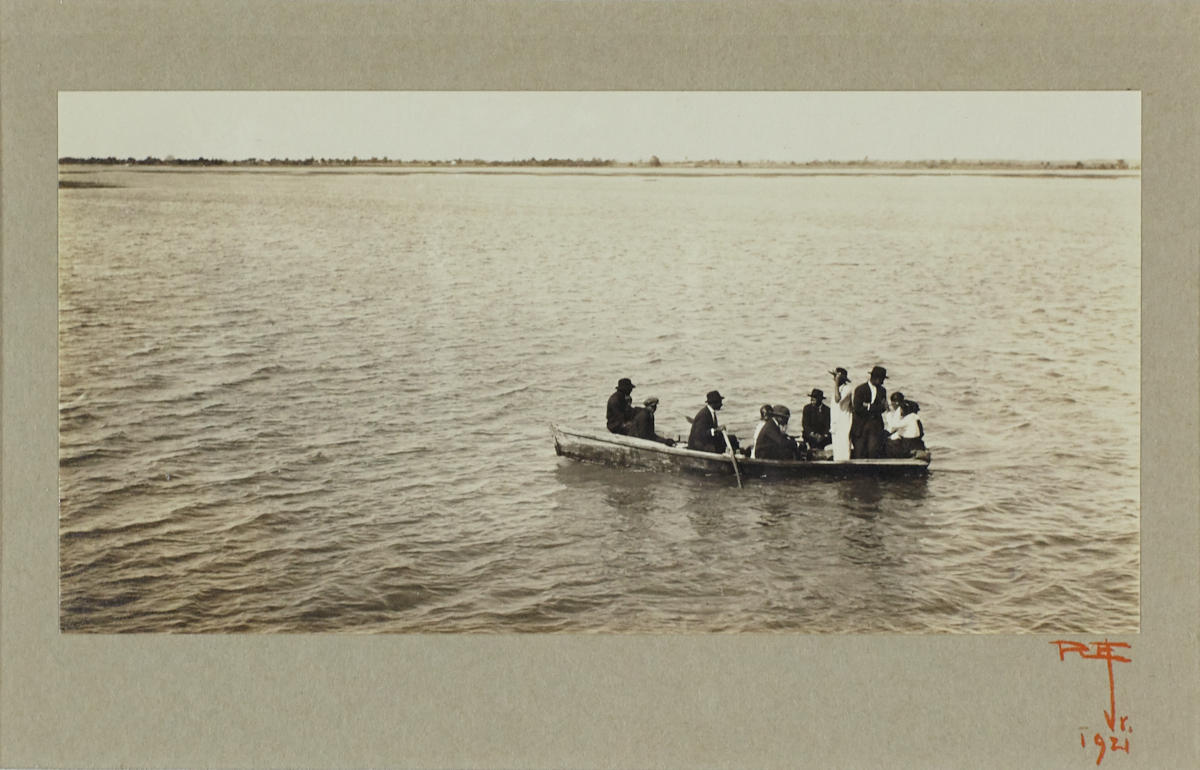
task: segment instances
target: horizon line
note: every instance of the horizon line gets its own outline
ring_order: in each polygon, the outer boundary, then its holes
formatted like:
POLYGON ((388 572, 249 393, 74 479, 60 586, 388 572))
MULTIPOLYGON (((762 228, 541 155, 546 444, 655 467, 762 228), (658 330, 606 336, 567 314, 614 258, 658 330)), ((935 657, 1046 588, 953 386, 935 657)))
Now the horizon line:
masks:
POLYGON ((1124 164, 1129 167, 1140 166, 1140 158, 1108 157, 1078 158, 918 158, 906 159, 884 158, 834 158, 801 160, 700 158, 662 159, 653 155, 646 159, 626 160, 594 157, 590 158, 538 157, 505 160, 476 158, 416 158, 406 159, 383 156, 320 157, 313 155, 305 157, 257 157, 230 158, 202 155, 183 157, 167 154, 162 156, 64 155, 57 158, 60 163, 83 162, 118 162, 174 164, 206 162, 215 163, 240 164, 333 164, 480 165, 525 165, 536 164, 650 166, 683 165, 729 165, 734 166, 757 165, 797 166, 812 165, 922 165, 926 164, 949 165, 981 165, 985 164, 1024 165, 1059 164, 1124 164))

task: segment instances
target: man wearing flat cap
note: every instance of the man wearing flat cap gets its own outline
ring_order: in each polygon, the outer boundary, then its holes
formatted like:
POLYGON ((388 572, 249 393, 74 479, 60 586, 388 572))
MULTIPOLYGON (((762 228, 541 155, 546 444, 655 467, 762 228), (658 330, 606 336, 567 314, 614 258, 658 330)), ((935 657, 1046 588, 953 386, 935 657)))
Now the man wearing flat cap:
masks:
POLYGON ((867 459, 884 457, 886 433, 883 422, 883 414, 887 408, 888 398, 883 382, 887 375, 886 368, 876 365, 870 372, 869 381, 860 385, 855 389, 852 400, 852 420, 850 432, 853 459, 867 459))
MULTIPOLYGON (((717 412, 722 408, 723 398, 718 391, 712 390, 706 396, 706 404, 699 411, 693 419, 688 441, 687 448, 700 451, 723 453, 727 450, 724 429, 718 425, 717 412)), ((735 450, 738 448, 737 437, 727 433, 731 447, 735 450)))
POLYGON ((831 425, 831 409, 823 403, 824 395, 822 390, 814 388, 810 393, 810 403, 803 408, 802 415, 802 433, 803 439, 810 450, 820 450, 832 444, 831 425))
POLYGON ((635 386, 629 378, 621 378, 618 382, 616 389, 607 401, 607 427, 610 432, 617 434, 628 435, 634 414, 631 393, 635 386))
POLYGON ((662 443, 668 446, 674 446, 676 442, 672 439, 658 435, 655 428, 655 414, 659 401, 657 397, 652 396, 645 399, 642 406, 635 409, 630 427, 629 436, 662 443))

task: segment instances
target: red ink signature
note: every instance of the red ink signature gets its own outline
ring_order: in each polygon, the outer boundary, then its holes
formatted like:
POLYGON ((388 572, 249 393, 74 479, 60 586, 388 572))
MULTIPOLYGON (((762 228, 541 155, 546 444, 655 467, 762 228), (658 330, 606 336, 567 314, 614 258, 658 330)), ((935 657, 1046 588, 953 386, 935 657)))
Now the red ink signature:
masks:
MULTIPOLYGON (((1066 653, 1077 653, 1081 659, 1095 659, 1106 660, 1107 666, 1110 701, 1109 708, 1103 712, 1110 735, 1106 736, 1097 731, 1093 736, 1093 743, 1100 748, 1095 764, 1100 765, 1108 751, 1123 751, 1128 755, 1130 751, 1130 742, 1127 736, 1121 741, 1117 733, 1132 734, 1132 728, 1127 715, 1120 716, 1118 721, 1115 696, 1114 662, 1129 663, 1133 659, 1122 655, 1115 654, 1114 649, 1131 649, 1131 644, 1105 641, 1088 644, 1070 641, 1058 640, 1050 643, 1057 646, 1061 661, 1065 660, 1066 653)), ((1083 728, 1084 732, 1080 732, 1081 746, 1086 749, 1087 745, 1085 734, 1087 728, 1083 728)))

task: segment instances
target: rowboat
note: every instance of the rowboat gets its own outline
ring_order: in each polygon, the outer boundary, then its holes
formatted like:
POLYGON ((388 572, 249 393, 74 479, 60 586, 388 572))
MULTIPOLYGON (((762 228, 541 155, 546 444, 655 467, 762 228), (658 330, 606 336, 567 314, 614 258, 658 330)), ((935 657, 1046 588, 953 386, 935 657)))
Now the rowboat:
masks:
MULTIPOLYGON (((579 461, 648 471, 735 475, 735 469, 730 455, 691 450, 679 445, 673 447, 657 442, 596 430, 575 429, 551 424, 557 455, 579 461)), ((830 459, 796 460, 775 460, 752 458, 738 454, 736 458, 737 470, 746 478, 779 478, 813 476, 883 476, 923 474, 927 472, 931 459, 929 452, 925 451, 912 458, 896 459, 859 459, 837 462, 830 459)))

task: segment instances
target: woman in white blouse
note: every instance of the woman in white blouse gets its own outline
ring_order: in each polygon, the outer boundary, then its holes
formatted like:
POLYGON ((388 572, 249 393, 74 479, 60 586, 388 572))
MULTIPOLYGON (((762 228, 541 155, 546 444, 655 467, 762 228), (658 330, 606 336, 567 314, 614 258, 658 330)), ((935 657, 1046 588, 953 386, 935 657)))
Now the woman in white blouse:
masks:
POLYGON ((889 408, 885 410, 882 416, 885 431, 890 433, 902 417, 901 405, 905 398, 904 394, 898 390, 889 395, 889 408))
POLYGON ((901 417, 891 427, 888 441, 885 446, 885 456, 896 458, 907 458, 912 456, 915 451, 925 450, 925 445, 923 441, 924 431, 922 421, 917 417, 920 407, 915 401, 905 400, 901 404, 901 417))

